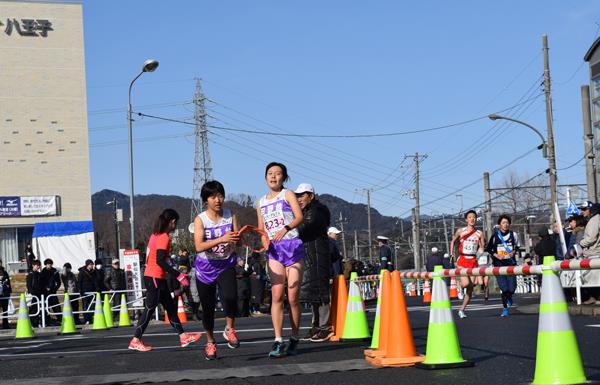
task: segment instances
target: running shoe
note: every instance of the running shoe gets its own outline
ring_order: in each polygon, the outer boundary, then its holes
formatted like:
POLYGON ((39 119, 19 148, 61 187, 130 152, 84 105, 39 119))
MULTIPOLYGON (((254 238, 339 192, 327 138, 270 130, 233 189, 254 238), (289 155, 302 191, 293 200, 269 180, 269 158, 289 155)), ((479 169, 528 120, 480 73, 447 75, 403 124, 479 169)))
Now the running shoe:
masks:
POLYGON ((281 357, 285 355, 286 346, 285 343, 279 341, 275 341, 273 345, 271 350, 268 355, 271 358, 277 358, 281 357))
POLYGON ((308 341, 315 337, 319 331, 319 329, 315 327, 312 327, 302 339, 301 337, 301 341, 308 341))
POLYGON ((315 342, 321 342, 328 341, 334 334, 332 330, 330 329, 322 329, 317 332, 311 339, 310 337, 310 341, 315 342))
POLYGON ((233 328, 226 328, 223 333, 223 336, 228 343, 228 347, 232 349, 238 348, 240 345, 239 341, 237 337, 236 330, 233 328))
POLYGON ((217 347, 216 343, 212 342, 208 342, 205 347, 205 359, 208 360, 216 360, 217 358, 217 347))
POLYGON ((142 341, 141 340, 135 341, 132 339, 129 345, 128 349, 133 350, 141 351, 142 352, 146 352, 152 350, 152 347, 150 346, 144 345, 142 341))
POLYGON ((461 310, 459 310, 458 313, 459 318, 463 319, 466 318, 467 318, 467 316, 465 312, 461 310))
POLYGON ((462 288, 459 288, 458 291, 457 295, 459 300, 462 300, 464 297, 463 293, 462 288))
POLYGON ((505 307, 502 311, 500 316, 502 317, 506 317, 509 316, 509 310, 506 308, 505 307))
POLYGON ((512 307, 513 306, 513 302, 512 297, 511 297, 507 299, 507 303, 508 307, 512 307))
POLYGON ((180 334, 180 339, 181 347, 186 347, 192 343, 193 343, 199 340, 201 336, 201 333, 185 333, 181 335, 180 334))
POLYGON ((299 354, 298 353, 297 348, 299 341, 297 338, 291 337, 287 346, 286 353, 286 354, 291 356, 299 354))

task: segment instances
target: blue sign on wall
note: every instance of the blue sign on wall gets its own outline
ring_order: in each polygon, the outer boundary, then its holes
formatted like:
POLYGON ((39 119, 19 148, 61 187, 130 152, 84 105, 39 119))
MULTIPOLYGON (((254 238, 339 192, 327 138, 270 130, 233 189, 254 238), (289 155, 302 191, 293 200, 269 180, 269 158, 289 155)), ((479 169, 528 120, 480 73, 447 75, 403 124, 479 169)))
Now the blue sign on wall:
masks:
POLYGON ((20 197, 0 197, 0 217, 16 217, 21 216, 20 203, 20 197))

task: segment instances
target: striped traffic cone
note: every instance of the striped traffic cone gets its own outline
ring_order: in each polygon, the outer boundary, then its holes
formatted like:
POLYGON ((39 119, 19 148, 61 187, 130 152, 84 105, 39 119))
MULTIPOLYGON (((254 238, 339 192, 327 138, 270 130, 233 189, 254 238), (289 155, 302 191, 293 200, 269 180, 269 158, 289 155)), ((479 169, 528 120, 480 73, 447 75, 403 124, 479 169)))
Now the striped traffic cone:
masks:
POLYGON ((342 337, 343 340, 348 340, 365 339, 370 337, 366 315, 359 287, 353 280, 358 277, 356 272, 352 272, 350 278, 348 300, 344 325, 344 329, 342 337))
POLYGON ((180 295, 178 298, 178 317, 180 321, 180 323, 187 323, 187 317, 182 299, 182 298, 180 295))
MULTIPOLYGON (((465 367, 473 366, 473 363, 463 359, 456 329, 453 319, 450 302, 445 281, 442 277, 437 276, 433 278, 433 290, 428 329, 425 361, 416 365, 419 367, 427 369, 435 369, 465 367)), ((434 267, 434 272, 440 271, 444 268, 438 265, 434 267)))
POLYGON ((539 315, 536 361, 533 385, 550 384, 578 384, 587 382, 577 342, 569 317, 568 308, 558 274, 552 270, 550 266, 556 259, 552 256, 544 256, 543 261, 544 269, 542 274, 542 285, 539 315), (556 362, 556 357, 560 357, 560 361, 556 362))
POLYGON ((132 326, 127 307, 127 303, 125 294, 123 293, 122 292, 121 298, 120 309, 118 327, 125 327, 132 326))
POLYGON ((95 307, 94 312, 93 323, 92 330, 103 330, 107 329, 107 327, 103 312, 102 303, 100 295, 100 293, 96 293, 95 307))
POLYGON ((109 296, 106 292, 104 295, 103 308, 103 313, 107 329, 108 328, 112 328, 114 327, 114 323, 112 314, 111 303, 109 297, 109 296))
POLYGON ((330 339, 330 341, 339 341, 342 337, 344 330, 344 326, 346 315, 346 311, 348 300, 348 292, 345 277, 344 275, 339 275, 338 277, 336 309, 336 322, 333 330, 335 334, 330 339))
POLYGON ((62 317, 60 334, 72 334, 77 333, 72 307, 69 296, 69 294, 65 292, 63 306, 63 312, 62 317))
POLYGON ((399 271, 393 271, 391 278, 391 305, 387 323, 388 331, 388 342, 384 356, 375 358, 372 363, 378 366, 411 366, 418 362, 424 361, 425 357, 417 354, 414 342, 407 310, 403 293, 400 275, 399 271))
MULTIPOLYGON (((378 290, 379 293, 377 301, 376 313, 375 318, 371 343, 370 347, 364 351, 365 356, 369 356, 372 354, 373 350, 378 348, 379 344, 381 317, 382 296, 381 294, 383 286, 383 277, 387 269, 382 269, 380 273, 379 287, 378 290)), ((388 273, 388 279, 389 277, 389 271, 388 273)))
POLYGON ((423 296, 423 303, 430 303, 431 301, 431 291, 429 281, 428 279, 425 279, 424 283, 423 296))
POLYGON ((454 299, 458 298, 458 292, 456 279, 455 277, 451 277, 450 284, 450 288, 449 297, 450 299, 454 299))
POLYGON ((24 293, 21 293, 16 332, 15 339, 34 338, 34 334, 30 319, 29 318, 29 312, 26 301, 24 293))
POLYGON ((380 295, 378 300, 379 318, 379 324, 376 322, 373 333, 373 340, 369 349, 364 350, 365 359, 371 363, 375 357, 380 357, 385 355, 388 344, 388 337, 390 317, 391 300, 392 296, 391 289, 391 278, 390 273, 387 269, 382 271, 382 276, 380 282, 380 295))

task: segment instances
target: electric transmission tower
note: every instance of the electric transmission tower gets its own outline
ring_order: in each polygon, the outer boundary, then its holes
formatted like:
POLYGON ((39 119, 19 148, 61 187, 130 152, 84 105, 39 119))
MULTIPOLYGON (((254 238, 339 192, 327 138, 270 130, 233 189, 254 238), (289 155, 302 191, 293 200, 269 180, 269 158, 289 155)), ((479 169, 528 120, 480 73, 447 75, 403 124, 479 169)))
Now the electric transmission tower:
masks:
POLYGON ((200 78, 196 80, 194 99, 195 143, 194 173, 191 215, 191 221, 202 211, 201 187, 207 181, 212 179, 212 171, 208 141, 208 135, 206 120, 205 97, 202 91, 201 82, 200 78))

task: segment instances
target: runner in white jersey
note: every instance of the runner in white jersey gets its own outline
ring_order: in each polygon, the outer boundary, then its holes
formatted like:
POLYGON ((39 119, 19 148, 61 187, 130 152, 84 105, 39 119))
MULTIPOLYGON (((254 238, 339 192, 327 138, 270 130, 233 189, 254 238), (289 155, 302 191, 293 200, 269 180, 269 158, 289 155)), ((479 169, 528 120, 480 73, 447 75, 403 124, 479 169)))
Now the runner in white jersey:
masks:
POLYGON ((304 251, 303 244, 298 235, 296 228, 303 220, 302 212, 293 191, 285 189, 282 184, 288 180, 287 167, 281 163, 273 162, 266 166, 265 178, 270 191, 258 201, 257 210, 258 226, 266 231, 271 241, 267 253, 272 300, 271 313, 275 336, 275 342, 268 357, 280 357, 286 354, 291 355, 297 354, 297 348, 301 311, 298 299, 303 267, 304 251), (290 308, 290 319, 292 334, 288 344, 283 343, 282 333, 283 321, 283 301, 286 287, 284 286, 287 281, 287 297, 290 308))
MULTIPOLYGON (((475 224, 477 219, 477 214, 474 210, 470 210, 464 215, 468 226, 457 230, 450 244, 450 254, 452 255, 455 242, 459 241, 457 266, 464 268, 474 268, 478 266, 477 256, 483 252, 483 233, 475 228, 475 224)), ((458 312, 459 318, 466 318, 465 309, 469 302, 472 296, 475 279, 475 277, 461 276, 461 287, 465 289, 465 293, 463 299, 463 304, 458 312)))
POLYGON ((223 208, 225 193, 223 185, 217 181, 208 181, 202 186, 201 193, 202 200, 207 206, 207 210, 199 214, 194 221, 194 240, 197 253, 194 264, 196 276, 196 285, 202 307, 202 323, 206 333, 208 342, 205 348, 205 359, 210 360, 217 359, 217 347, 214 337, 214 317, 217 283, 220 288, 221 300, 226 318, 226 326, 223 335, 230 348, 236 348, 240 346, 234 326, 235 316, 237 312, 237 283, 235 271, 236 258, 233 252, 235 243, 239 240, 237 218, 230 210, 223 208))

